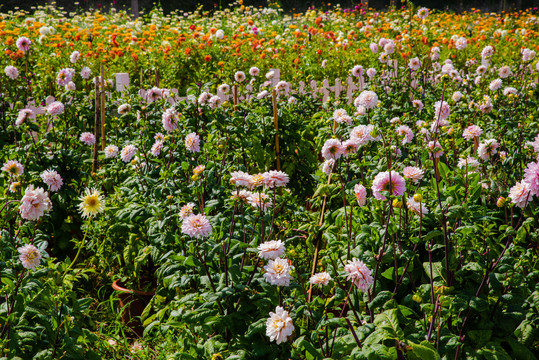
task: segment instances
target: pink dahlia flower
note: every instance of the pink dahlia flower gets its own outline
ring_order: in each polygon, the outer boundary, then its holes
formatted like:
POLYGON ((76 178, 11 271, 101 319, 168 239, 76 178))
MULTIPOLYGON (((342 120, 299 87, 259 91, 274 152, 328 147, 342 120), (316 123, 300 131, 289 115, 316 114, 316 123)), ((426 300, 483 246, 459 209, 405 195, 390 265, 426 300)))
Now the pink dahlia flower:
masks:
POLYGON ((277 258, 273 260, 269 260, 267 265, 263 267, 265 271, 264 277, 266 281, 272 285, 281 286, 289 286, 290 281, 291 277, 290 273, 291 269, 287 259, 277 258))
POLYGON ((259 257, 262 259, 273 260, 282 256, 285 252, 285 248, 284 244, 281 240, 266 241, 258 246, 259 253, 259 257))
POLYGON ((364 263, 356 258, 352 259, 354 260, 349 260, 347 264, 344 268, 344 271, 348 273, 347 280, 351 280, 359 289, 365 292, 368 290, 369 286, 373 284, 373 279, 371 275, 371 272, 364 263))
POLYGON ((344 152, 344 149, 342 143, 337 139, 335 139, 331 138, 333 139, 328 139, 325 143, 322 149, 322 155, 326 160, 333 159, 335 160, 342 156, 344 152))
POLYGON ((192 132, 193 133, 188 134, 185 139, 185 146, 188 151, 193 152, 199 152, 200 150, 200 138, 196 133, 192 132))
POLYGON ((281 171, 278 171, 272 170, 262 174, 263 181, 266 188, 281 187, 286 185, 289 181, 289 176, 285 173, 281 171))
POLYGON ((86 145, 94 145, 96 142, 96 138, 93 133, 87 132, 83 132, 80 137, 80 141, 86 145))
POLYGON ((47 194, 43 188, 38 188, 34 189, 33 185, 30 185, 25 191, 23 198, 21 200, 20 209, 20 213, 22 218, 28 220, 38 220, 42 215, 43 217, 45 211, 49 211, 52 207, 52 204, 47 194))
POLYGON ((310 284, 315 285, 327 285, 332 278, 331 277, 328 272, 322 272, 320 273, 315 274, 309 279, 310 284))
POLYGON ((424 175, 424 171, 418 167, 414 167, 410 166, 412 167, 405 167, 402 172, 405 178, 408 179, 412 180, 414 184, 416 184, 422 179, 424 175))
POLYGON ((53 191, 51 192, 57 191, 62 187, 63 183, 63 181, 59 173, 54 170, 46 170, 40 175, 43 181, 47 184, 49 191, 53 191))
POLYGON ((373 181, 372 189, 374 197, 379 200, 384 200, 387 198, 380 193, 383 191, 388 191, 393 195, 398 197, 402 195, 406 190, 406 184, 404 179, 395 171, 391 171, 391 173, 387 172, 382 172, 376 175, 373 181))
POLYGON ((40 252, 34 245, 28 244, 16 249, 20 254, 19 258, 24 268, 29 269, 35 270, 40 264, 42 257, 40 252))
POLYGON ((517 182, 516 185, 511 188, 509 192, 509 197, 516 206, 520 208, 524 208, 528 204, 532 197, 531 192, 530 185, 523 181, 521 182, 517 182))
POLYGON ((121 150, 121 154, 120 156, 123 162, 127 163, 131 161, 133 158, 136 152, 136 147, 133 145, 127 145, 121 150))
POLYGON ((266 335, 270 338, 270 342, 275 341, 277 345, 287 341, 289 336, 291 336, 294 330, 294 327, 292 319, 287 312, 281 307, 277 305, 275 312, 270 312, 270 316, 267 320, 266 325, 266 335))
POLYGON ((198 238, 203 237, 208 237, 212 232, 212 227, 208 219, 203 215, 199 214, 197 215, 191 215, 184 219, 181 229, 183 234, 189 235, 190 237, 194 237, 198 238))
POLYGON ((356 184, 354 187, 354 193, 359 206, 361 207, 365 206, 367 194, 366 189, 363 185, 359 184, 356 184))
POLYGON ((539 161, 537 162, 532 162, 528 164, 527 163, 527 167, 524 172, 524 179, 523 181, 528 184, 530 190, 532 195, 536 196, 539 195, 539 161))

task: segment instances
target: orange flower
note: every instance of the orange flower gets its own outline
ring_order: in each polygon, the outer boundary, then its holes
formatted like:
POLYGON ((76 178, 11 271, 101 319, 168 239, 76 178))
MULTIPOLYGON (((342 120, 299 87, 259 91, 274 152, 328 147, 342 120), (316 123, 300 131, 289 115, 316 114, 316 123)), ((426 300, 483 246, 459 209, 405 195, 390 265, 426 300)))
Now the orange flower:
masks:
POLYGON ((11 36, 7 38, 6 41, 6 45, 8 45, 9 46, 14 44, 15 42, 15 41, 11 36))
POLYGON ((191 53, 191 49, 190 48, 186 48, 184 51, 185 54, 188 55, 191 53))
POLYGON ((205 61, 207 62, 211 61, 211 56, 210 55, 206 55, 204 58, 205 61))

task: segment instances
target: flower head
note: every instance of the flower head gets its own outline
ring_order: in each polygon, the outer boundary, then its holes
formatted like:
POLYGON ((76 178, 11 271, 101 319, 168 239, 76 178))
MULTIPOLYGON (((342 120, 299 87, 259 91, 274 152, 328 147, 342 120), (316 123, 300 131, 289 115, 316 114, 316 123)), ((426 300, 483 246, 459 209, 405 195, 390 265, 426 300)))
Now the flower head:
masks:
POLYGON ((108 158, 112 158, 118 155, 118 150, 119 150, 117 146, 113 145, 109 145, 104 149, 105 157, 108 158))
POLYGON ((31 41, 27 38, 23 36, 23 37, 18 38, 16 42, 16 45, 18 49, 25 52, 29 50, 30 49, 31 41))
POLYGON ((200 150, 200 138, 196 133, 192 132, 193 133, 188 134, 185 139, 185 146, 188 151, 193 152, 199 152, 200 150))
POLYGON ((79 205, 79 209, 81 212, 83 217, 88 218, 92 217, 98 214, 103 212, 105 209, 105 205, 103 197, 100 192, 96 189, 90 189, 86 188, 85 195, 83 195, 79 198, 81 202, 79 205))
POLYGON ((497 149, 499 146, 498 142, 494 139, 489 139, 481 143, 477 149, 478 155, 482 160, 486 160, 497 153, 497 149))
POLYGON ((8 160, 3 166, 1 169, 2 171, 6 171, 10 176, 17 177, 24 173, 24 169, 22 165, 16 160, 8 160))
POLYGON ((180 220, 182 220, 188 217, 193 214, 193 210, 195 206, 195 204, 191 202, 181 207, 179 214, 180 220))
POLYGON ((287 341, 289 336, 291 336, 294 330, 294 326, 291 318, 285 310, 281 307, 277 305, 275 312, 270 312, 270 316, 267 320, 266 325, 266 334, 270 339, 271 342, 274 341, 278 344, 280 344, 287 341))
POLYGON ((192 214, 185 218, 182 225, 181 229, 183 233, 192 237, 200 238, 201 237, 208 237, 212 232, 212 227, 209 221, 206 216, 201 214, 195 215, 192 214))
POLYGON ((42 257, 40 252, 34 245, 28 244, 16 249, 20 254, 19 258, 24 268, 29 269, 35 270, 40 264, 42 257))
POLYGON ((463 133, 463 137, 467 140, 471 140, 475 137, 480 137, 483 132, 483 131, 479 126, 475 125, 471 125, 465 129, 463 133))
POLYGON ((409 210, 418 215, 424 215, 429 213, 428 209, 424 203, 416 201, 413 197, 409 197, 407 200, 406 204, 409 210))
POLYGON ((406 190, 406 184, 404 179, 395 171, 390 172, 382 172, 376 175, 373 181, 372 189, 374 197, 379 200, 384 200, 387 198, 380 193, 383 191, 388 191, 393 195, 398 197, 402 195, 406 190))
POLYGON ((263 181, 266 188, 281 187, 286 185, 289 181, 289 176, 285 173, 281 171, 278 171, 272 170, 262 174, 263 181))
POLYGON ((268 264, 264 268, 265 272, 264 277, 266 281, 272 285, 283 286, 289 286, 291 278, 290 272, 291 268, 289 264, 287 259, 277 258, 273 260, 269 260, 268 264))
POLYGON ((422 179, 424 175, 424 171, 421 169, 417 167, 405 167, 402 172, 403 172, 404 177, 411 180, 416 184, 422 179))
POLYGON ((367 109, 371 109, 375 107, 378 103, 378 97, 376 93, 372 91, 367 90, 363 90, 360 94, 353 103, 357 106, 356 103, 363 106, 367 109))
POLYGON ((46 109, 48 114, 49 113, 52 116, 56 116, 62 114, 64 111, 64 107, 63 103, 59 102, 60 101, 55 101, 48 105, 46 109))
POLYGON ((373 284, 373 279, 371 275, 371 272, 364 263, 356 258, 353 258, 353 260, 349 260, 345 266, 344 271, 348 273, 347 280, 351 280, 359 289, 365 292, 367 291, 369 286, 373 284))
POLYGON ((332 280, 331 276, 326 272, 322 272, 320 273, 315 274, 309 279, 310 284, 315 285, 320 285, 318 286, 326 285, 328 284, 330 280, 332 280))
POLYGON ((127 145, 121 150, 121 154, 120 156, 123 162, 128 163, 132 160, 136 152, 136 147, 133 145, 127 145))
POLYGON ((18 78, 19 74, 19 72, 17 68, 13 66, 10 65, 5 67, 4 72, 11 80, 14 80, 18 78))
POLYGON ((92 133, 88 132, 83 132, 80 137, 80 141, 86 145, 94 145, 96 142, 96 138, 92 133))
POLYGON ((331 138, 333 139, 328 139, 325 143, 322 149, 322 155, 326 160, 333 159, 335 160, 339 158, 343 154, 344 150, 341 142, 337 139, 331 138))
POLYGON ((49 191, 57 191, 62 187, 63 183, 63 181, 59 173, 54 170, 47 170, 43 172, 42 172, 40 176, 41 176, 42 180, 47 184, 49 191))
POLYGON ((532 162, 527 164, 527 168, 524 171, 524 179, 523 181, 527 183, 531 192, 531 195, 538 196, 539 196, 539 161, 537 162, 532 162))
POLYGON ((43 217, 45 211, 49 211, 52 207, 52 204, 47 194, 43 188, 35 188, 31 184, 26 190, 21 202, 19 210, 22 218, 28 220, 38 220, 42 215, 43 217))
POLYGON ((363 185, 359 184, 356 184, 354 187, 354 193, 359 206, 361 207, 365 206, 366 202, 366 198, 367 194, 366 189, 363 185))
POLYGON ((516 206, 520 208, 524 208, 531 200, 532 198, 530 186, 527 182, 523 181, 522 182, 518 182, 510 189, 509 193, 509 197, 516 206))
POLYGON ((262 259, 273 260, 282 256, 285 252, 285 248, 284 243, 280 240, 270 240, 272 241, 267 241, 263 243, 258 246, 259 253, 259 257, 262 259))

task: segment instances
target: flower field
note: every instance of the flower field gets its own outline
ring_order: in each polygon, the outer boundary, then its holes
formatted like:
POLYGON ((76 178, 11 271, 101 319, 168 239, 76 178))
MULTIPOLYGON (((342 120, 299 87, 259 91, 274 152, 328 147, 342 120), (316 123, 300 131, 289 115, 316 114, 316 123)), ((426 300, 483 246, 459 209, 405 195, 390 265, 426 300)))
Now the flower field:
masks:
POLYGON ((0 14, 0 166, 0 359, 528 359, 539 358, 539 88, 539 10, 497 14, 474 11, 455 14, 407 5, 378 12, 363 4, 345 10, 338 6, 287 15, 276 5, 256 9, 239 1, 224 10, 164 13, 157 9, 134 20, 124 12, 65 13, 53 7, 0 14))

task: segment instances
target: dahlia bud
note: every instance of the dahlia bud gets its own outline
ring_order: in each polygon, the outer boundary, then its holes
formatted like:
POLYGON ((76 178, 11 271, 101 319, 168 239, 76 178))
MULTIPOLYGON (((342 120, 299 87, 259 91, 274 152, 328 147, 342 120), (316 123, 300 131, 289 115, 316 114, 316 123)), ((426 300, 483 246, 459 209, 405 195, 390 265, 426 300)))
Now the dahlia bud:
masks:
POLYGON ((502 207, 505 205, 506 199, 503 197, 499 197, 497 200, 497 204, 496 202, 497 207, 501 208, 502 207))
POLYGON ((413 199, 417 202, 421 202, 419 203, 423 202, 423 199, 422 194, 417 193, 415 195, 414 193, 413 199))
POLYGON ((402 201, 398 200, 399 199, 394 199, 393 202, 393 207, 396 208, 401 208, 402 206, 402 201))

